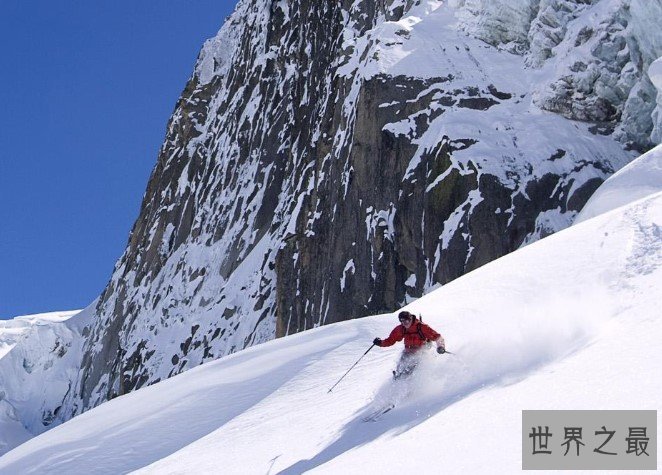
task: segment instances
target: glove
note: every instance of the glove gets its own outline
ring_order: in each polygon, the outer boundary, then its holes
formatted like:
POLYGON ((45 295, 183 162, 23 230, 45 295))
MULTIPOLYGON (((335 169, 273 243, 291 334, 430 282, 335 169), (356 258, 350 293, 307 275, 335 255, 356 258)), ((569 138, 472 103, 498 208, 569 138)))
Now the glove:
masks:
POLYGON ((383 341, 379 338, 375 338, 373 341, 373 344, 377 346, 381 346, 382 342, 383 341))
POLYGON ((440 354, 444 354, 446 351, 444 347, 442 346, 438 346, 437 349, 437 353, 440 354))

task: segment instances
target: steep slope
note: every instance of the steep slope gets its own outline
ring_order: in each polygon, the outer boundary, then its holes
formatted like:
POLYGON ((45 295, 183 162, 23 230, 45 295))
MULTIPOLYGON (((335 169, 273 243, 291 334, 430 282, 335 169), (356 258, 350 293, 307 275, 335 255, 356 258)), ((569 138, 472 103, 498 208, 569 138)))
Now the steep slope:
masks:
POLYGON ((423 314, 429 324, 442 331, 455 355, 429 355, 409 398, 377 423, 363 423, 360 418, 389 393, 391 370, 399 352, 396 348, 372 350, 331 395, 326 391, 367 348, 375 335, 385 335, 396 323, 392 314, 330 325, 259 345, 108 402, 28 442, 0 458, 0 473, 123 473, 146 466, 137 473, 331 473, 400 472, 402 468, 415 472, 482 473, 487 466, 494 473, 513 473, 521 468, 521 409, 662 409, 662 388, 656 363, 662 347, 658 292, 662 281, 662 246, 659 238, 662 219, 662 193, 658 193, 587 221, 510 254, 456 280, 409 305, 409 310, 423 314))
POLYGON ((655 142, 661 110, 645 70, 662 52, 662 8, 640 0, 486 2, 482 1, 345 0, 337 2, 242 0, 217 36, 204 44, 193 75, 176 106, 126 249, 116 265, 109 284, 80 327, 70 329, 76 350, 63 360, 42 355, 55 363, 42 373, 22 374, 18 358, 0 372, 0 382, 16 371, 26 383, 8 390, 7 401, 31 401, 16 408, 17 418, 36 433, 116 397, 256 343, 338 321, 390 311, 498 257, 568 226, 599 183, 655 142), (60 381, 59 389, 44 395, 40 388, 49 379, 60 381))
POLYGON ((662 191, 662 144, 653 149, 635 160, 620 170, 606 181, 589 200, 575 221, 577 223, 627 204, 655 193, 662 191))

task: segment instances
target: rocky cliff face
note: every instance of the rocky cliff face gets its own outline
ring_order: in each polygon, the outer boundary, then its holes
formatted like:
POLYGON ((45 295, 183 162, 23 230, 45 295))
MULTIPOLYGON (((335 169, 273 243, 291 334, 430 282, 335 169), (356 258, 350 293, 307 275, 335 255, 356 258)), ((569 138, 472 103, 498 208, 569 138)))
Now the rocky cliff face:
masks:
POLYGON ((569 225, 599 183, 634 156, 626 149, 647 150, 659 110, 646 68, 662 51, 662 37, 652 18, 662 19, 662 9, 634 0, 569 1, 559 0, 478 1, 352 0, 317 2, 305 0, 243 0, 218 34, 203 46, 195 71, 177 104, 127 247, 97 305, 93 321, 85 329, 80 371, 57 416, 63 420, 113 397, 170 376, 201 363, 269 339, 329 323, 397 309, 403 303, 519 247, 569 225))

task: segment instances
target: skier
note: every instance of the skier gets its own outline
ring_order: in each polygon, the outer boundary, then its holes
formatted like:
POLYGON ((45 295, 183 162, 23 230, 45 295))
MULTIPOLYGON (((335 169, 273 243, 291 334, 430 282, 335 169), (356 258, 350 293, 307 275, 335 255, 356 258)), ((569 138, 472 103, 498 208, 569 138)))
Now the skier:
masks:
POLYGON ((393 345, 398 341, 404 340, 405 348, 393 373, 394 379, 411 375, 420 361, 421 351, 428 343, 434 341, 437 347, 437 353, 441 354, 445 353, 445 343, 443 337, 437 332, 416 318, 416 316, 407 311, 400 311, 398 318, 401 324, 395 327, 386 339, 375 338, 373 344, 380 347, 388 347, 393 345))

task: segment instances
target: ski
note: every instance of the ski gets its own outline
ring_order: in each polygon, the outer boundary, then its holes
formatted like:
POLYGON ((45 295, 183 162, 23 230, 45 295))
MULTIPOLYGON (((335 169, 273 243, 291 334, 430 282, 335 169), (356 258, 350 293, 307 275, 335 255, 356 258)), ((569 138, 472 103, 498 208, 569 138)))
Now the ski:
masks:
POLYGON ((385 414, 392 410, 395 406, 395 404, 390 404, 386 406, 385 406, 374 412, 362 418, 363 422, 374 422, 378 420, 385 414))

